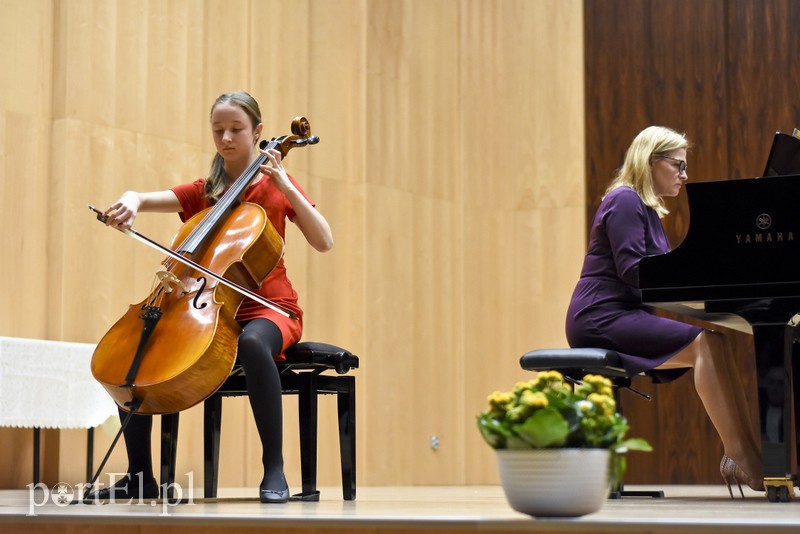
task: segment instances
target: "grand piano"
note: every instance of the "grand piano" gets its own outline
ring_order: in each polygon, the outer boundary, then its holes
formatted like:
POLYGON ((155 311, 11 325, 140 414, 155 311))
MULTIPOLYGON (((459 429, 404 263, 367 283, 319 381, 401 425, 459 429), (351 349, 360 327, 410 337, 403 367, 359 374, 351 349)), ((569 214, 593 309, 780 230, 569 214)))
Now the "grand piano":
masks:
POLYGON ((759 415, 765 420, 767 412, 777 432, 764 431, 766 421, 761 421, 765 484, 769 501, 788 501, 794 493, 793 487, 799 485, 797 419, 800 407, 794 393, 800 386, 800 337, 798 325, 800 310, 800 131, 790 134, 776 133, 763 177, 686 184, 690 221, 688 232, 682 243, 669 253, 642 258, 639 268, 639 284, 643 302, 649 305, 753 334, 759 387, 759 415), (783 395, 771 395, 766 384, 783 380, 783 395))

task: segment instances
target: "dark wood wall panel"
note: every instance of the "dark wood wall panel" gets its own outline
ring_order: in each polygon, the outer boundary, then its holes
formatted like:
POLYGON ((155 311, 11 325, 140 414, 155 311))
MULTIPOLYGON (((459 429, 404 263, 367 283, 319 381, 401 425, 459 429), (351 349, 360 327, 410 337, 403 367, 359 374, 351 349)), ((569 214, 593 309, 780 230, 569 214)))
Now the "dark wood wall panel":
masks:
MULTIPOLYGON (((690 180, 703 181, 755 176, 762 172, 774 131, 800 127, 800 34, 800 1, 790 0, 584 0, 587 175, 587 215, 589 224, 602 196, 634 135, 653 123, 686 132, 693 146, 689 153, 690 180)), ((627 483, 721 483, 718 467, 723 447, 697 396, 690 373, 673 383, 655 386, 642 378, 633 385, 653 395, 652 403, 628 393, 623 395, 623 405, 635 435, 647 437, 655 447, 653 454, 631 453, 627 483)), ((734 332, 725 333, 748 393, 754 401, 752 415, 757 415, 755 372, 752 337, 734 332)), ((673 246, 679 245, 689 226, 689 216, 685 194, 668 204, 671 213, 663 220, 673 246)))
POLYGON ((726 26, 728 37, 727 58, 728 114, 730 121, 728 136, 728 153, 731 177, 750 177, 763 173, 766 158, 774 132, 779 130, 788 133, 795 127, 800 128, 800 0, 734 0, 727 3, 726 26))

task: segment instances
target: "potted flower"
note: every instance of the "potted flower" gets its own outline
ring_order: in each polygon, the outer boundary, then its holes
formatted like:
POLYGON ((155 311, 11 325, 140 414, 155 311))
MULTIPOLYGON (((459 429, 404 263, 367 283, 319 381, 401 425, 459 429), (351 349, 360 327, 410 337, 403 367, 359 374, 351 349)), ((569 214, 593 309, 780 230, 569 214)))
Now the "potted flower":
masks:
POLYGON ((530 381, 518 383, 512 392, 493 392, 488 398, 489 406, 476 420, 485 441, 496 450, 501 482, 512 509, 532 515, 574 516, 594 512, 601 507, 611 485, 620 480, 625 470, 625 453, 629 450, 651 451, 650 445, 642 439, 625 437, 629 427, 626 419, 617 411, 611 381, 599 375, 587 375, 573 387, 558 371, 543 371, 530 381))

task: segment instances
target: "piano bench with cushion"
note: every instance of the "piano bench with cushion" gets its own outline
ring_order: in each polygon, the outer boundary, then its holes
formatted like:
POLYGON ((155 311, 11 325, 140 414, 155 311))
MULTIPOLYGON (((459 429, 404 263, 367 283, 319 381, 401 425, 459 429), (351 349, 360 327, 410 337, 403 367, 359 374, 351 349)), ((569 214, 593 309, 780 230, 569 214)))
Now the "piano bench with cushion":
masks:
MULTIPOLYGON (((277 362, 283 394, 298 395, 302 492, 292 496, 292 500, 319 501, 320 494, 316 487, 317 469, 317 446, 318 396, 324 394, 337 396, 338 422, 343 498, 354 501, 356 494, 356 421, 355 377, 348 372, 359 367, 359 358, 347 350, 331 344, 314 342, 301 342, 288 348, 285 353, 286 360, 277 362)), ((237 365, 221 387, 210 397, 204 401, 204 498, 215 498, 217 494, 220 437, 223 397, 247 395, 244 371, 237 365)), ((162 414, 162 483, 172 484, 175 479, 178 424, 178 414, 162 414)))
MULTIPOLYGON (((619 388, 625 388, 648 400, 652 400, 649 396, 631 387, 631 376, 625 371, 618 353, 611 350, 595 348, 560 348, 558 349, 542 349, 529 351, 520 358, 520 364, 523 369, 530 371, 540 371, 555 370, 560 372, 568 381, 575 383, 580 382, 586 374, 600 375, 609 378, 614 386, 615 399, 619 408, 620 404, 619 388)), ((625 491, 621 480, 616 488, 612 488, 608 498, 617 499, 623 497, 647 497, 660 498, 664 496, 663 491, 625 491)))
POLYGON ((530 351, 520 358, 520 364, 523 369, 533 371, 555 370, 561 372, 567 380, 574 383, 579 381, 587 374, 596 374, 609 378, 617 389, 615 395, 619 403, 618 389, 625 388, 648 400, 652 400, 649 396, 631 387, 631 376, 625 371, 618 353, 611 350, 595 348, 560 348, 558 349, 542 349, 530 351))

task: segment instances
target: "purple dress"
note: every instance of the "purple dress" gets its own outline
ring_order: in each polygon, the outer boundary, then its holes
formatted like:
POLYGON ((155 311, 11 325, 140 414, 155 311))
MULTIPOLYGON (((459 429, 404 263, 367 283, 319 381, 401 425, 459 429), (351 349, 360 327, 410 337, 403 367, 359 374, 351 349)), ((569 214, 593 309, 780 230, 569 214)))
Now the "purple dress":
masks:
POLYGON ((592 225, 588 249, 579 281, 574 291, 567 315, 566 326, 567 339, 571 347, 594 347, 615 350, 620 354, 626 371, 631 374, 647 372, 658 382, 666 382, 683 374, 686 370, 652 371, 691 343, 703 329, 698 327, 656 316, 643 305, 638 287, 638 265, 643 256, 669 252, 670 248, 664 229, 655 210, 645 205, 633 189, 623 186, 611 191, 600 204, 592 225))

